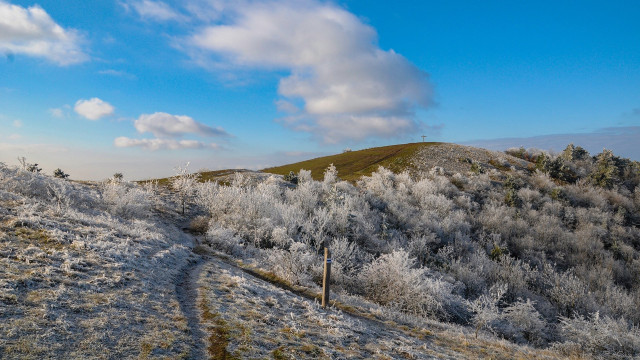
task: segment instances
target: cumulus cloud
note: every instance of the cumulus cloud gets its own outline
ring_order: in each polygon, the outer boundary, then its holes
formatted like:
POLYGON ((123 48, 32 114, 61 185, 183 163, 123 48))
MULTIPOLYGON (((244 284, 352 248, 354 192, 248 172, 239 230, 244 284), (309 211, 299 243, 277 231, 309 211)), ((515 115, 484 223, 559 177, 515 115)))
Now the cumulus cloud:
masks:
POLYGON ((111 115, 114 111, 114 107, 110 104, 98 98, 92 98, 88 100, 82 99, 77 101, 74 108, 75 112, 84 117, 90 120, 97 120, 105 116, 111 115))
POLYGON ((60 65, 68 65, 83 62, 89 58, 81 48, 80 44, 83 42, 83 38, 73 29, 65 29, 59 25, 40 7, 36 5, 26 8, 0 0, 0 52, 11 54, 22 54, 30 56, 45 58, 60 65))
POLYGON ((132 1, 128 3, 125 3, 125 8, 129 8, 130 5, 142 18, 159 21, 183 20, 187 18, 185 17, 173 9, 167 4, 161 1, 142 0, 140 1, 132 1))
POLYGON ((311 0, 285 1, 226 2, 224 6, 218 6, 221 23, 204 27, 186 40, 193 58, 203 64, 211 60, 231 66, 290 70, 290 75, 280 80, 278 89, 283 101, 277 103, 279 108, 289 113, 282 123, 296 130, 309 131, 329 142, 370 137, 389 137, 417 130, 418 124, 415 115, 416 107, 427 108, 432 102, 432 90, 426 73, 392 50, 385 51, 378 47, 376 30, 349 12, 335 5, 311 0), (292 101, 302 101, 304 107, 298 110, 292 101))
POLYGON ((172 150, 185 149, 219 149, 220 145, 213 143, 207 143, 196 140, 186 139, 179 139, 185 135, 192 135, 204 137, 225 136, 230 136, 225 130, 219 127, 214 128, 196 121, 191 117, 184 115, 174 115, 162 112, 158 112, 151 114, 143 114, 134 122, 134 126, 139 133, 152 133, 157 138, 147 139, 149 138, 137 139, 125 137, 119 137, 114 140, 114 145, 121 148, 130 147, 138 147, 153 151, 164 149, 172 150))
POLYGON ((229 135, 220 127, 214 128, 198 122, 186 115, 174 115, 162 112, 157 112, 152 114, 143 114, 133 123, 139 133, 149 132, 158 137, 178 137, 187 134, 193 134, 210 137, 215 136, 224 136, 229 135))
POLYGON ((121 148, 132 147, 139 147, 154 151, 164 149, 174 150, 183 149, 198 149, 209 148, 218 149, 219 145, 212 143, 205 143, 195 140, 187 140, 165 139, 160 138, 148 139, 134 139, 126 137, 119 137, 114 140, 114 145, 121 148))

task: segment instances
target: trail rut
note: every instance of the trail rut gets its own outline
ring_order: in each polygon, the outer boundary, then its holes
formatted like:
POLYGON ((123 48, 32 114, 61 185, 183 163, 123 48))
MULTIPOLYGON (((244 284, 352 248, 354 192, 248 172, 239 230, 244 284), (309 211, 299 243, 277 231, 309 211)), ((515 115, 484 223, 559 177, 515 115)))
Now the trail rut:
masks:
POLYGON ((179 302, 181 310, 187 321, 189 332, 192 342, 192 348, 189 359, 203 359, 207 358, 205 348, 205 334, 202 330, 200 324, 200 318, 199 311, 196 304, 198 295, 197 288, 197 280, 204 264, 206 260, 199 256, 195 260, 181 270, 180 277, 176 285, 176 290, 177 298, 179 302))

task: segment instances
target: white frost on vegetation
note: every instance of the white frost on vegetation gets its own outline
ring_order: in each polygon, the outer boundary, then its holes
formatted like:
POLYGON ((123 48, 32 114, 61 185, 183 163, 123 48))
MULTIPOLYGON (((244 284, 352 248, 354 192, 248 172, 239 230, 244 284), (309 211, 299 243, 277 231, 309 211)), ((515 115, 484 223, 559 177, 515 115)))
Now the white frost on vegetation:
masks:
POLYGON ((148 189, 129 183, 109 181, 97 186, 84 185, 0 165, 0 324, 0 355, 9 358, 98 358, 106 354, 120 358, 144 357, 146 352, 173 358, 189 352, 191 339, 185 333, 186 324, 175 293, 175 279, 191 255, 189 237, 153 214, 157 200, 148 189))

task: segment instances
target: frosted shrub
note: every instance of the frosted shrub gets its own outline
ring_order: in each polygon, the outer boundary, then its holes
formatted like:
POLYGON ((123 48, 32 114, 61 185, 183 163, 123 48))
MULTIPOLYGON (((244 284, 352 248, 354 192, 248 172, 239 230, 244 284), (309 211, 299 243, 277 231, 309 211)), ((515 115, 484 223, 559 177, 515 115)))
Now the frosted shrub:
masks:
POLYGON ((81 208, 85 209, 94 207, 98 201, 96 192, 83 191, 79 191, 80 187, 77 185, 61 179, 50 177, 38 172, 32 172, 15 168, 5 167, 0 168, 0 186, 3 190, 37 200, 53 206, 47 208, 58 214, 62 214, 71 207, 81 208))
POLYGON ((381 304, 391 306, 418 315, 436 314, 441 311, 442 306, 435 295, 428 290, 441 290, 437 287, 430 289, 427 285, 426 268, 414 268, 415 260, 410 258, 404 250, 399 250, 383 255, 365 267, 361 275, 365 295, 372 300, 381 304))
POLYGON ((103 200, 112 214, 118 216, 125 218, 141 218, 148 217, 152 208, 153 203, 152 199, 152 195, 137 185, 131 183, 116 181, 108 181, 102 184, 102 192, 103 200))
POLYGON ((594 308, 590 298, 587 295, 588 290, 583 282, 571 272, 559 274, 552 270, 550 266, 546 266, 544 270, 545 274, 545 280, 548 284, 547 293, 548 298, 555 304, 562 315, 568 316, 575 313, 585 313, 594 308))
POLYGON ((233 231, 229 229, 223 228, 217 225, 215 225, 210 228, 206 234, 205 239, 205 243, 209 245, 215 249, 234 255, 239 256, 242 252, 242 239, 237 237, 233 231))
POLYGON ((338 172, 336 168, 333 164, 329 164, 331 165, 325 170, 324 174, 323 187, 325 191, 325 192, 338 181, 338 172))
MULTIPOLYGON (((475 297, 484 292, 487 287, 485 272, 495 265, 487 257, 484 251, 478 251, 465 258, 459 257, 454 259, 450 259, 450 273, 458 280, 465 284, 464 293, 466 297, 475 297)), ((445 257, 452 258, 457 252, 453 246, 449 245, 442 248, 438 253, 439 257, 443 258, 445 257)))
POLYGON ((557 345, 558 349, 579 349, 587 353, 594 355, 599 358, 618 359, 623 359, 640 355, 640 329, 634 326, 630 326, 623 318, 617 320, 609 317, 601 317, 597 311, 588 318, 581 316, 570 318, 562 317, 560 320, 561 333, 565 340, 565 343, 557 345))
POLYGON ((350 286, 366 257, 365 253, 358 247, 356 243, 349 241, 346 237, 341 237, 331 241, 330 245, 332 261, 331 276, 334 281, 345 286, 350 286))
POLYGON ((432 247, 436 246, 440 243, 440 239, 436 237, 435 233, 430 232, 426 232, 423 236, 417 236, 410 238, 407 245, 407 249, 411 257, 416 258, 418 265, 425 265, 432 251, 432 247))
POLYGON ((541 195, 538 191, 527 188, 520 188, 517 193, 518 197, 523 201, 523 205, 526 206, 537 208, 541 199, 541 195))
POLYGON ((303 215, 307 215, 312 214, 318 203, 319 199, 319 190, 314 182, 306 181, 300 181, 299 185, 294 189, 288 189, 285 193, 285 197, 288 204, 299 209, 303 215))
POLYGON ((298 176, 298 184, 307 183, 311 183, 309 182, 313 181, 311 175, 311 171, 309 170, 300 169, 300 170, 297 176, 298 176))
POLYGON ((364 188, 371 194, 380 196, 389 191, 393 190, 395 174, 389 170, 381 166, 368 177, 362 177, 360 181, 360 187, 364 188))
POLYGON ((546 325, 540 314, 534 307, 535 303, 528 299, 526 301, 519 299, 518 301, 505 308, 502 314, 507 325, 500 329, 500 333, 520 343, 526 342, 539 345, 545 337, 544 332, 546 325))
POLYGON ((321 264, 320 256, 316 256, 311 253, 305 244, 297 242, 292 244, 289 250, 273 249, 266 251, 266 260, 272 270, 276 275, 292 284, 301 285, 310 285, 312 277, 312 268, 321 264))
POLYGON ((487 174, 481 174, 479 175, 470 177, 469 176, 467 186, 464 187, 469 191, 478 192, 478 193, 488 191, 491 187, 491 180, 487 174))
POLYGON ((283 227, 275 227, 272 231, 271 237, 271 241, 276 247, 281 248, 287 248, 288 246, 293 240, 288 236, 287 229, 283 227))
POLYGON ((469 308, 474 314, 473 321, 475 328, 475 337, 477 338, 479 331, 483 328, 487 328, 493 331, 493 328, 502 317, 498 308, 498 304, 502 297, 507 291, 507 284, 495 284, 488 293, 483 294, 475 300, 468 303, 469 308))
POLYGON ((541 191, 546 193, 550 193, 557 185, 553 181, 547 174, 537 171, 530 179, 531 184, 537 189, 541 191))

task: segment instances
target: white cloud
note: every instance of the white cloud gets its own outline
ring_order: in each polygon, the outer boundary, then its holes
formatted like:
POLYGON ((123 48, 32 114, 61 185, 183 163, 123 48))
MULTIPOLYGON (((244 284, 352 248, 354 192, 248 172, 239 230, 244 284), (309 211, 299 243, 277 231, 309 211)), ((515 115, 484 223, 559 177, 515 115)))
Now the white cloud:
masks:
POLYGON ((348 139, 361 140, 371 136, 378 137, 386 137, 408 133, 416 129, 415 123, 410 119, 406 117, 384 116, 360 116, 352 115, 350 116, 335 116, 319 117, 317 120, 318 131, 326 142, 335 143, 348 139))
MULTIPOLYGON (((432 102, 432 91, 427 79, 428 75, 393 50, 385 51, 378 47, 376 30, 349 12, 335 5, 322 3, 312 0, 293 1, 231 2, 220 8, 226 23, 208 26, 198 31, 186 41, 193 57, 203 65, 208 61, 220 61, 227 65, 253 68, 284 69, 291 71, 290 75, 280 81, 278 91, 283 98, 289 100, 302 100, 304 107, 301 113, 281 122, 296 130, 309 131, 329 142, 370 137, 390 137, 415 130, 419 127, 415 117, 415 108, 427 108, 432 102), (211 54, 219 56, 214 60, 211 54)), ((292 102, 278 103, 284 111, 293 112, 292 102)))
POLYGON ((129 4, 142 18, 159 21, 163 21, 176 20, 176 21, 185 20, 186 18, 173 9, 167 4, 161 1, 143 0, 139 1, 133 1, 127 4, 126 5, 128 9, 129 4))
POLYGON ((143 114, 134 122, 134 126, 139 133, 152 133, 157 138, 147 139, 149 138, 137 139, 125 137, 119 137, 114 140, 114 145, 121 148, 130 147, 140 147, 152 151, 164 149, 174 150, 183 149, 219 149, 220 145, 213 143, 207 143, 196 140, 186 139, 178 139, 185 135, 193 135, 205 137, 222 136, 230 135, 223 129, 219 127, 214 128, 196 121, 191 117, 184 115, 174 115, 161 112, 157 112, 152 114, 143 114))
POLYGON ((22 121, 20 120, 14 120, 13 122, 13 126, 17 128, 21 128, 23 125, 22 121))
POLYGON ((218 149, 219 145, 212 143, 206 143, 195 140, 187 140, 165 139, 160 138, 150 139, 134 139, 126 137, 119 137, 114 140, 114 145, 121 148, 132 147, 139 147, 154 151, 164 149, 174 150, 183 149, 196 149, 209 148, 218 149))
POLYGON ((143 114, 133 123, 139 133, 149 132, 158 137, 178 137, 187 134, 193 134, 203 136, 224 136, 229 135, 220 127, 214 128, 198 122, 186 115, 174 115, 161 112, 157 112, 152 114, 143 114))
POLYGON ((37 5, 26 8, 8 3, 0 0, 0 51, 11 54, 24 54, 30 56, 45 58, 60 65, 68 65, 86 61, 89 57, 83 51, 80 45, 83 41, 82 37, 74 30, 61 28, 42 8, 37 5))
POLYGON ((225 9, 229 7, 228 0, 191 0, 183 4, 190 15, 202 21, 213 21, 218 20, 221 16, 225 9))
POLYGON ((12 134, 8 136, 8 139, 13 140, 17 140, 21 138, 22 138, 22 136, 18 134, 12 134))
POLYGON ((88 100, 81 99, 77 101, 74 108, 75 112, 84 117, 90 120, 97 120, 105 116, 111 115, 114 111, 114 107, 110 104, 98 98, 92 98, 88 100))
POLYGON ((48 110, 51 115, 52 116, 56 118, 64 118, 65 115, 63 109, 59 108, 52 108, 48 110))

